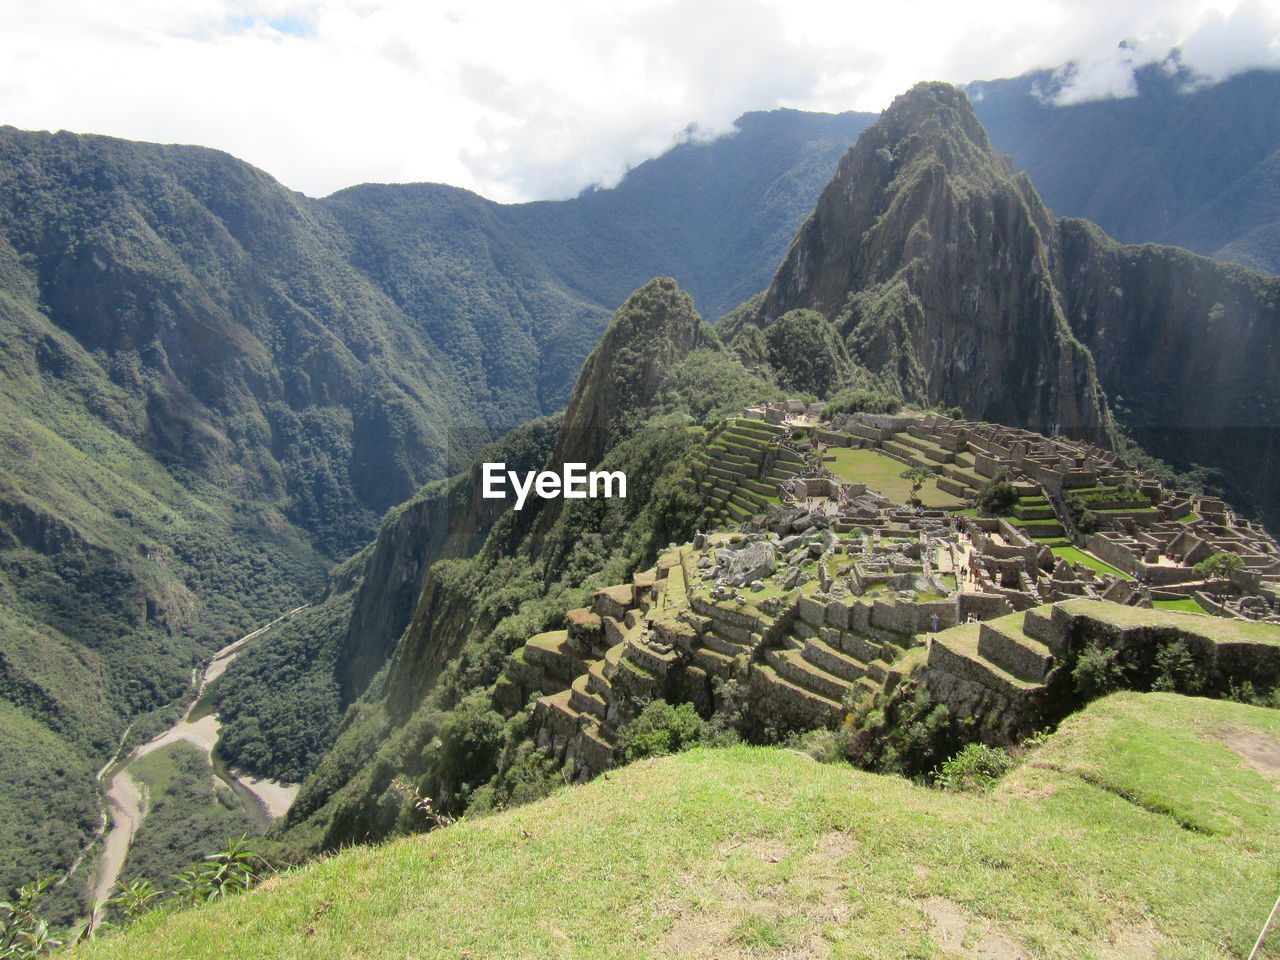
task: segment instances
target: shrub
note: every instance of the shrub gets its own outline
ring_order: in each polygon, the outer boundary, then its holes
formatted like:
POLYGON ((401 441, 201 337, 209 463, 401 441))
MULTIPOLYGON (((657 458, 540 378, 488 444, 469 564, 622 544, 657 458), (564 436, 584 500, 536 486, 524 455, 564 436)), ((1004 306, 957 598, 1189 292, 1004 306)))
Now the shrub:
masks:
POLYGON ((1181 640, 1173 640, 1159 647, 1154 660, 1155 677, 1152 683, 1152 689, 1158 691, 1172 691, 1192 695, 1200 693, 1206 683, 1206 679, 1202 671, 1193 659, 1185 642, 1181 640))
POLYGON ((60 941, 50 939, 48 922, 36 914, 37 906, 54 880, 51 876, 24 885, 13 901, 0 902, 0 957, 15 960, 32 960, 48 956, 61 945, 60 941))
POLYGON ((942 764, 936 775, 936 784, 943 789, 955 791, 985 791, 1014 766, 1015 761, 1005 750, 980 743, 969 743, 957 754, 942 764))
POLYGON ((1081 512, 1077 522, 1077 527, 1081 533, 1091 533, 1096 530, 1098 522, 1098 517, 1093 511, 1086 509, 1081 512))
POLYGON ((983 484, 976 496, 976 504, 987 513, 995 515, 1007 512, 1017 500, 1017 494, 1008 471, 1004 470, 983 484))
POLYGON ((1233 682, 1229 684, 1225 698, 1232 701, 1254 706, 1269 707, 1275 709, 1280 709, 1280 686, 1274 687, 1267 691, 1258 691, 1250 680, 1246 680, 1238 684, 1233 682))
POLYGON ((261 880, 268 865, 264 859, 248 849, 248 837, 243 835, 239 838, 228 840, 223 850, 207 856, 200 862, 176 876, 178 887, 176 895, 180 903, 189 904, 208 902, 248 890, 261 880))
POLYGON ((806 754, 821 763, 834 763, 847 762, 848 735, 846 730, 838 731, 826 728, 819 728, 801 733, 790 739, 786 745, 806 754))
POLYGON ((693 746, 703 738, 707 724, 697 713, 692 704, 686 703, 676 706, 660 699, 648 703, 639 715, 621 727, 619 733, 625 759, 629 762, 645 757, 673 753, 693 746))
POLYGON ((876 414, 896 414, 901 406, 901 399, 893 395, 865 389, 848 389, 840 392, 823 406, 822 419, 828 419, 841 414, 861 412, 876 414))
POLYGON ((1113 649, 1105 649, 1095 644, 1080 654, 1071 672, 1075 691, 1085 702, 1105 695, 1119 689, 1123 681, 1121 665, 1117 662, 1117 651, 1113 649))

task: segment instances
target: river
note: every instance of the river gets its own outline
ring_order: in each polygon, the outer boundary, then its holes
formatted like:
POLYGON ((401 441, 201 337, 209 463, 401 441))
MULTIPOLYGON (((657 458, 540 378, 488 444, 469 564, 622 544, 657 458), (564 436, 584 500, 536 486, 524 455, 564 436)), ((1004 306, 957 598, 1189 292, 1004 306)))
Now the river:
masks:
POLYGON ((214 756, 221 725, 204 695, 208 684, 220 677, 248 643, 270 628, 291 618, 306 608, 305 603, 217 651, 206 665, 194 698, 181 719, 157 736, 136 748, 125 758, 110 763, 98 774, 111 810, 111 826, 106 832, 100 862, 91 886, 94 925, 100 921, 104 902, 112 893, 135 835, 147 812, 147 792, 129 775, 128 768, 133 761, 167 745, 184 739, 206 753, 214 773, 231 787, 251 817, 265 824, 285 814, 297 793, 298 785, 254 778, 224 764, 214 756))

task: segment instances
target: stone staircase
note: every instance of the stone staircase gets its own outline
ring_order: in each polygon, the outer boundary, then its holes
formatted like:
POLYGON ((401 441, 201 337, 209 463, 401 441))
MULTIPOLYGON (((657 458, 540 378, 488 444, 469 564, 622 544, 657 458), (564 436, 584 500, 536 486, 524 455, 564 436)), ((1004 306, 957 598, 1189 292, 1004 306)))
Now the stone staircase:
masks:
POLYGON ((566 628, 535 635, 511 656, 494 689, 494 704, 508 713, 520 708, 535 691, 542 694, 535 703, 535 719, 540 728, 539 745, 572 762, 575 770, 588 777, 612 766, 617 716, 615 683, 619 681, 643 688, 655 681, 641 666, 627 661, 627 652, 637 644, 647 614, 662 602, 664 583, 658 579, 660 572, 657 568, 636 574, 631 583, 604 588, 594 593, 591 606, 567 612, 566 628))
POLYGON ((837 721, 847 712, 847 705, 895 686, 903 675, 891 665, 912 642, 910 636, 896 637, 890 641, 850 627, 849 604, 838 602, 828 604, 803 595, 796 603, 793 616, 769 643, 763 644, 757 661, 752 662, 750 675, 754 700, 761 713, 793 726, 802 727, 837 721))
POLYGON ((772 441, 786 433, 784 428, 761 421, 734 419, 725 422, 709 440, 694 470, 697 475, 696 487, 704 503, 703 526, 712 527, 740 523, 765 512, 771 504, 779 503, 777 484, 803 471, 803 459, 792 450, 774 445, 772 441))

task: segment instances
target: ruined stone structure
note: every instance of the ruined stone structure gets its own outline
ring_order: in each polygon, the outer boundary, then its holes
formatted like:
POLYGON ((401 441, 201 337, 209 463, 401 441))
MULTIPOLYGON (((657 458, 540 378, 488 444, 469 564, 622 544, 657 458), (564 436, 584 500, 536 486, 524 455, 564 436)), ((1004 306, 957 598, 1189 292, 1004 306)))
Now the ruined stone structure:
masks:
POLYGON ((533 636, 510 660, 493 696, 500 710, 516 711, 534 695, 539 745, 582 780, 614 764, 619 728, 654 698, 693 703, 700 711, 739 710, 747 728, 763 733, 836 724, 861 701, 888 693, 909 673, 961 717, 973 717, 991 740, 1011 740, 1052 719, 1064 668, 1087 641, 1123 646, 1182 636, 1214 676, 1280 682, 1280 629, 1149 608, 1161 600, 1194 598, 1212 610, 1203 580, 1190 568, 1219 549, 1240 554, 1245 568, 1232 576, 1238 597, 1219 609, 1230 616, 1274 619, 1280 552, 1264 531, 1236 517, 1219 501, 1172 492, 1098 448, 1018 430, 939 417, 854 415, 814 427, 811 408, 798 402, 748 410, 713 430, 688 482, 703 497, 706 532, 663 553, 654 568, 595 594, 589 607, 569 612, 564 629, 533 636), (980 517, 894 504, 864 484, 842 482, 822 467, 823 446, 865 446, 909 466, 929 465, 943 491, 969 495, 1006 470, 1019 497, 1007 517, 980 517), (1079 533, 1080 496, 1103 518, 1095 533, 1079 533))
POLYGON ((958 718, 972 718, 985 739, 1007 743, 1060 718, 1071 691, 1070 665, 1081 651, 1092 644, 1119 651, 1137 647, 1149 654, 1159 645, 1182 641, 1210 684, 1222 688, 1247 681, 1263 688, 1280 682, 1280 626, 1210 618, 1195 614, 1137 609, 1102 601, 1079 599, 1038 607, 983 623, 965 624, 930 638, 925 665, 913 676, 927 686, 936 700, 947 705, 958 718))

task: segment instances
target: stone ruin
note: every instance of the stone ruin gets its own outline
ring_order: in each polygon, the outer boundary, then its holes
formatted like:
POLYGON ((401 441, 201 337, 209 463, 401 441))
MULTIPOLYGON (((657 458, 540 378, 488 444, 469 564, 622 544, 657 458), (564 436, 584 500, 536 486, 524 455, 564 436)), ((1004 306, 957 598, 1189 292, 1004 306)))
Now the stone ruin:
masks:
MULTIPOLYGON (((1005 595, 1015 610, 1031 603, 1081 596, 1138 606, 1191 600, 1208 612, 1249 619, 1280 622, 1280 546, 1262 527, 1240 517, 1219 499, 1166 489, 1153 474, 1133 469, 1114 453, 1080 441, 1046 437, 1027 430, 936 416, 854 414, 843 415, 804 432, 823 445, 870 449, 910 466, 925 466, 937 473, 937 488, 959 498, 973 497, 985 482, 1007 471, 1020 498, 1007 519, 970 526, 983 557, 979 567, 983 592, 1005 595), (1238 555, 1243 563, 1226 584, 1210 585, 1193 569, 1199 561, 1222 551, 1238 555), (1094 565, 1054 557, 1053 549, 1072 545, 1091 554, 1103 563, 1094 565), (1034 551, 1040 574, 1019 578, 1018 555, 1026 561, 1034 551), (1088 511, 1096 529, 1083 532, 1076 506, 1088 511), (1226 587, 1228 596, 1220 600, 1215 587, 1226 587), (1115 571, 1094 572, 1105 564, 1115 571)), ((842 493, 834 481, 793 461, 796 476, 776 485, 782 503, 819 497, 852 499, 857 493, 842 493)))
POLYGON ((1078 442, 938 416, 851 415, 815 424, 821 407, 794 402, 750 408, 713 432, 688 484, 702 496, 707 532, 663 552, 656 566, 625 584, 597 591, 590 606, 567 614, 565 628, 535 636, 512 656, 494 691, 494 704, 510 714, 533 698, 538 745, 580 780, 613 766, 619 728, 653 698, 693 703, 704 716, 718 709, 738 708, 752 731, 769 733, 837 724, 857 703, 892 692, 908 671, 959 716, 974 718, 988 740, 1007 742, 1049 719, 1064 666, 1083 642, 1131 643, 1175 635, 1184 637, 1219 678, 1280 681, 1280 631, 1241 639, 1231 633, 1255 625, 1150 608, 1160 601, 1189 598, 1227 617, 1277 620, 1280 555, 1275 540, 1216 500, 1165 490, 1155 478, 1131 469, 1112 453, 1078 442), (865 485, 838 480, 821 467, 822 446, 866 447, 909 466, 928 465, 943 491, 965 498, 1006 470, 1019 498, 1007 517, 977 517, 896 505, 865 485), (1222 549, 1240 555, 1245 566, 1231 575, 1232 597, 1219 604, 1192 567, 1222 549), (1090 534, 1076 528, 1080 501, 1101 520, 1090 534), (1069 548, 1083 548, 1103 563, 1079 562, 1069 548))

